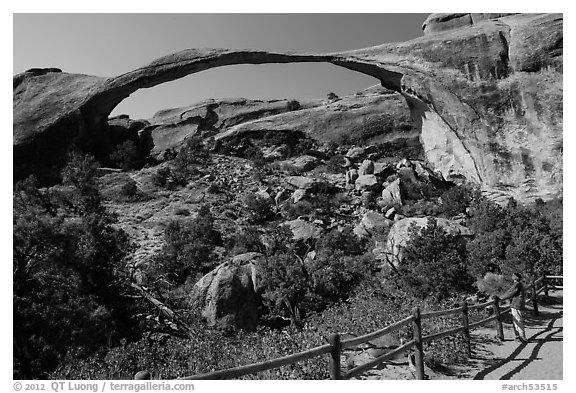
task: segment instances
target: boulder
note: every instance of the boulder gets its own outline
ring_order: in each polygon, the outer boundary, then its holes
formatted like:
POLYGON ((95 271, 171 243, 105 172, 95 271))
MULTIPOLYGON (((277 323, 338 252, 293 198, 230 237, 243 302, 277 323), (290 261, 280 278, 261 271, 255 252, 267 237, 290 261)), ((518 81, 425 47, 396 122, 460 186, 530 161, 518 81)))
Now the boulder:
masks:
POLYGON ((393 222, 381 214, 373 211, 369 211, 365 213, 360 222, 352 231, 360 238, 371 236, 375 233, 380 232, 385 228, 388 228, 392 226, 393 222))
POLYGON ((300 240, 305 240, 316 239, 320 237, 323 231, 322 228, 312 223, 306 221, 299 218, 294 220, 283 223, 292 231, 293 235, 293 239, 297 241, 300 240))
POLYGON ((400 186, 400 179, 396 179, 396 180, 389 184, 382 192, 382 204, 387 206, 402 205, 402 200, 400 186))
POLYGON ((355 182, 355 189, 359 191, 367 191, 376 190, 382 185, 382 181, 374 175, 362 175, 357 178, 355 182))
POLYGON ((379 176, 383 176, 388 169, 389 167, 390 166, 386 163, 375 162, 373 165, 374 165, 373 172, 374 175, 379 176))
POLYGON ((358 169, 358 174, 359 176, 366 175, 374 174, 374 165, 373 161, 369 160, 364 160, 358 169))
POLYGON ((362 158, 365 154, 365 149, 362 147, 354 147, 350 149, 349 149, 345 156, 346 157, 352 160, 358 160, 362 158))
MULTIPOLYGON (((410 240, 409 228, 414 224, 420 230, 426 227, 433 218, 429 217, 421 218, 404 218, 394 222, 389 232, 385 247, 380 255, 380 258, 395 266, 402 262, 403 256, 402 250, 410 240)), ((456 236, 464 236, 466 237, 474 235, 471 230, 453 221, 442 218, 434 218, 438 226, 445 230, 449 235, 456 236)))
POLYGON ((257 286, 256 261, 263 256, 259 253, 247 253, 235 257, 220 265, 200 279, 193 287, 192 298, 202 306, 202 315, 211 326, 234 327, 245 329, 251 331, 255 330, 258 321, 257 304, 257 286))
POLYGON ((289 188, 294 189, 298 189, 307 190, 313 188, 318 182, 317 180, 309 177, 299 176, 289 176, 285 178, 284 177, 284 181, 289 188))
POLYGON ((292 195, 292 199, 294 203, 296 203, 303 199, 306 195, 307 194, 307 190, 303 189, 296 189, 292 195))
POLYGON ((304 155, 287 160, 280 163, 281 167, 285 167, 297 173, 301 173, 309 171, 315 168, 321 161, 315 157, 308 155, 304 155))
POLYGON ((355 169, 351 169, 346 172, 346 185, 350 186, 354 186, 354 184, 359 175, 357 170, 355 169))

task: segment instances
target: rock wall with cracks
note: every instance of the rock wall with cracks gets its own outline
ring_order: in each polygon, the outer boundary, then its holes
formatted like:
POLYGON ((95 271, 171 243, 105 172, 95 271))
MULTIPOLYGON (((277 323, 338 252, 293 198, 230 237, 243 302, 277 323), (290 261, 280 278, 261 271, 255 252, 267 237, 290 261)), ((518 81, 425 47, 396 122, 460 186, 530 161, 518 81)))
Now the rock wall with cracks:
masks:
POLYGON ((54 70, 34 70, 14 76, 14 179, 61 165, 66 152, 73 146, 88 149, 106 149, 106 119, 115 106, 138 89, 147 88, 212 68, 238 64, 326 62, 375 77, 385 87, 398 92, 404 96, 415 120, 421 125, 421 139, 428 161, 448 179, 464 178, 481 184, 484 190, 498 197, 513 196, 521 201, 540 197, 548 199, 562 192, 562 15, 556 14, 499 16, 465 28, 430 28, 433 33, 414 40, 341 53, 323 54, 274 53, 265 51, 214 49, 190 49, 160 58, 143 67, 119 76, 107 78, 62 73, 54 70))

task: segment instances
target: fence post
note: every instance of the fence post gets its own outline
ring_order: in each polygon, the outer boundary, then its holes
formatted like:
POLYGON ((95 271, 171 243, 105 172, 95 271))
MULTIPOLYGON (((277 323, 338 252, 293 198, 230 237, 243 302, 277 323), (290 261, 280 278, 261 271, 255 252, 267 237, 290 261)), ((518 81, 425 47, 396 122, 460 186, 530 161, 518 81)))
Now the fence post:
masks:
POLYGON ((496 317, 496 325, 497 335, 500 340, 503 341, 504 339, 503 329, 501 316, 499 304, 499 298, 497 297, 493 299, 494 303, 494 306, 493 306, 496 317))
POLYGON ((533 315, 538 317, 539 313, 537 297, 537 294, 535 280, 533 279, 531 284, 532 292, 532 297, 533 315))
POLYGON ((472 356, 471 348, 470 331, 469 326, 468 305, 466 301, 467 300, 464 300, 462 306, 462 322, 464 329, 464 334, 466 342, 467 347, 466 348, 467 352, 467 356, 470 357, 472 356))
POLYGON ((415 342, 415 355, 414 362, 416 370, 416 377, 419 381, 425 379, 424 372, 424 361, 423 346, 422 337, 421 320, 421 316, 420 307, 413 308, 413 315, 414 319, 413 324, 413 338, 415 342))
POLYGON ((544 293, 547 298, 549 295, 549 291, 547 277, 543 275, 544 293))
POLYGON ((334 333, 329 336, 329 342, 331 346, 330 360, 329 364, 330 372, 330 379, 337 380, 341 379, 341 368, 340 364, 341 350, 341 342, 339 333, 334 333))

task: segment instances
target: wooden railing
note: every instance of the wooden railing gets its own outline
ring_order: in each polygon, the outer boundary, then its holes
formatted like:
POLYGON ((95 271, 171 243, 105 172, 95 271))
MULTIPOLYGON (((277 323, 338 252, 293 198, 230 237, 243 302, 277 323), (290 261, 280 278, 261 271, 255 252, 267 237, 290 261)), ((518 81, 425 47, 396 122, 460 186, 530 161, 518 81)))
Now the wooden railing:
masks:
MULTIPOLYGON (((469 305, 465 301, 458 307, 450 309, 424 313, 418 307, 414 309, 412 315, 379 330, 354 338, 342 340, 339 333, 331 334, 328 339, 329 343, 306 351, 263 362, 207 373, 181 378, 187 380, 200 380, 231 379, 281 367, 312 358, 329 354, 329 369, 330 379, 349 379, 360 375, 364 372, 399 354, 414 348, 413 362, 415 367, 415 375, 417 379, 425 379, 423 344, 462 332, 465 337, 467 354, 471 357, 470 331, 495 320, 496 334, 500 340, 504 340, 502 321, 502 315, 510 310, 510 306, 501 308, 499 298, 494 298, 481 304, 469 305), (352 348, 398 330, 408 325, 412 325, 412 339, 391 351, 384 354, 366 363, 342 373, 340 362, 342 349, 352 348), (461 314, 462 325, 443 331, 422 337, 422 321, 434 318, 455 315, 461 314), (473 310, 481 310, 489 307, 493 309, 493 315, 473 323, 469 323, 469 312, 473 310)), ((527 300, 531 301, 534 315, 538 315, 538 295, 543 291, 547 297, 550 288, 560 289, 564 287, 549 284, 548 281, 563 279, 563 276, 543 276, 531 282, 529 286, 530 295, 527 300)))

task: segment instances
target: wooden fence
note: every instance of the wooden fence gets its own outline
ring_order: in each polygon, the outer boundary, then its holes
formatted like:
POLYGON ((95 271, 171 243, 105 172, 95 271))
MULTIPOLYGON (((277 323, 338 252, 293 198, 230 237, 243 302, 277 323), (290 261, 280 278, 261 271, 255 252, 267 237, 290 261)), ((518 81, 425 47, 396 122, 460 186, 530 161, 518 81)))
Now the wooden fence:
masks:
MULTIPOLYGON (((305 351, 268 361, 181 378, 187 380, 203 380, 232 379, 292 364, 312 358, 329 354, 329 369, 330 379, 349 379, 357 376, 389 359, 405 351, 414 349, 413 360, 416 371, 415 375, 417 379, 425 379, 423 344, 452 335, 463 332, 465 337, 467 354, 471 357, 470 331, 495 320, 496 335, 500 340, 504 339, 502 323, 502 315, 510 310, 510 306, 502 307, 497 297, 484 303, 469 306, 465 301, 458 307, 450 309, 424 313, 418 308, 414 309, 412 315, 379 330, 352 339, 342 340, 339 333, 330 335, 328 344, 305 351), (354 347, 361 344, 398 330, 407 325, 412 325, 412 339, 391 351, 384 354, 366 363, 351 369, 343 374, 340 362, 342 350, 354 347), (448 330, 425 336, 422 335, 421 321, 429 319, 452 315, 461 315, 462 325, 448 330), (489 307, 493 309, 493 315, 473 323, 469 323, 469 311, 484 309, 489 307)), ((532 281, 528 287, 530 294, 526 300, 531 302, 534 315, 538 315, 538 295, 543 291, 547 297, 549 288, 562 289, 563 286, 552 285, 549 281, 563 280, 563 276, 550 276, 546 275, 532 281)))

